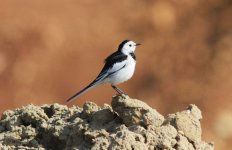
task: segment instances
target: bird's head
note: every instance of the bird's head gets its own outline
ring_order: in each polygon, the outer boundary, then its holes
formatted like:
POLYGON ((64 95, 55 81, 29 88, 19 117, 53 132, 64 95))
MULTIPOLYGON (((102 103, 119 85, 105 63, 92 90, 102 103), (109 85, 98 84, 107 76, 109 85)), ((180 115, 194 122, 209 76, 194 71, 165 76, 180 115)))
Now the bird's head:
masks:
POLYGON ((119 51, 120 51, 125 54, 127 55, 134 52, 137 46, 142 45, 137 43, 136 43, 130 40, 125 40, 119 45, 118 50, 119 51))

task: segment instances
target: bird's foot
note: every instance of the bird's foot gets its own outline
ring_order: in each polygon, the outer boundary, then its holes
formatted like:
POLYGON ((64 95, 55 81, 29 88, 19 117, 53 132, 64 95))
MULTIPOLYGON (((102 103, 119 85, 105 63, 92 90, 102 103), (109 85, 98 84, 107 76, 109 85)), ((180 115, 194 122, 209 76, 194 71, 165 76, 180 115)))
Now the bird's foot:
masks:
POLYGON ((119 94, 117 95, 120 95, 124 97, 128 96, 128 94, 127 94, 115 86, 113 85, 111 85, 114 90, 119 94))

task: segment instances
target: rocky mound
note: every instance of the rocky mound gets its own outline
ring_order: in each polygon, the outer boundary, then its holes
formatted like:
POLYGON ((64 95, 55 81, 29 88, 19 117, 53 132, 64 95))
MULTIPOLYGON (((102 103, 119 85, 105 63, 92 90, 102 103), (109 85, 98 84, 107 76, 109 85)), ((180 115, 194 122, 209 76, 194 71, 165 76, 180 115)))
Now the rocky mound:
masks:
POLYGON ((155 149, 159 150, 163 149, 192 150, 209 150, 214 149, 212 143, 207 143, 201 140, 201 125, 200 127, 201 111, 194 105, 190 105, 186 110, 169 115, 165 118, 154 109, 150 107, 144 102, 124 96, 114 96, 112 102, 112 107, 106 104, 101 108, 94 103, 90 102, 86 102, 82 108, 76 107, 76 106, 69 108, 67 106, 56 104, 40 106, 29 105, 19 109, 5 111, 2 115, 0 122, 0 148, 9 150, 10 149, 48 149, 61 150, 65 149, 69 150, 76 149, 90 149, 94 150, 103 149, 117 149, 140 150, 155 149))

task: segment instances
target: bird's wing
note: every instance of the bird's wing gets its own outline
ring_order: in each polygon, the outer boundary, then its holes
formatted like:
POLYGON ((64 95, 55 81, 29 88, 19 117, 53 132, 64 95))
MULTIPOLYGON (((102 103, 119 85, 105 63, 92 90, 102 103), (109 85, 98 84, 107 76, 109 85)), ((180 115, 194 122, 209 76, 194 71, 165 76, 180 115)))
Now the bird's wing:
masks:
POLYGON ((107 76, 112 73, 117 71, 124 67, 126 63, 125 60, 127 59, 127 55, 125 55, 117 51, 117 52, 114 53, 109 56, 105 59, 105 64, 103 68, 98 76, 96 80, 99 79, 101 79, 107 76))
POLYGON ((113 53, 105 59, 105 62, 106 64, 110 62, 121 61, 125 60, 127 57, 128 56, 124 54, 119 51, 117 51, 113 53))

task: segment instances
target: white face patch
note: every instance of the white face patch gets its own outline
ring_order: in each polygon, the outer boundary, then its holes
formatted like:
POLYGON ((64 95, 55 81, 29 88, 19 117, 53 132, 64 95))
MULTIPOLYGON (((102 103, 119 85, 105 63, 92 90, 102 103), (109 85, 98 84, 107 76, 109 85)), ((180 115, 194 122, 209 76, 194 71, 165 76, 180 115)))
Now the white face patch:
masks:
POLYGON ((122 48, 122 51, 123 53, 128 55, 130 53, 135 51, 136 47, 136 43, 132 41, 128 41, 127 44, 126 42, 122 48))

